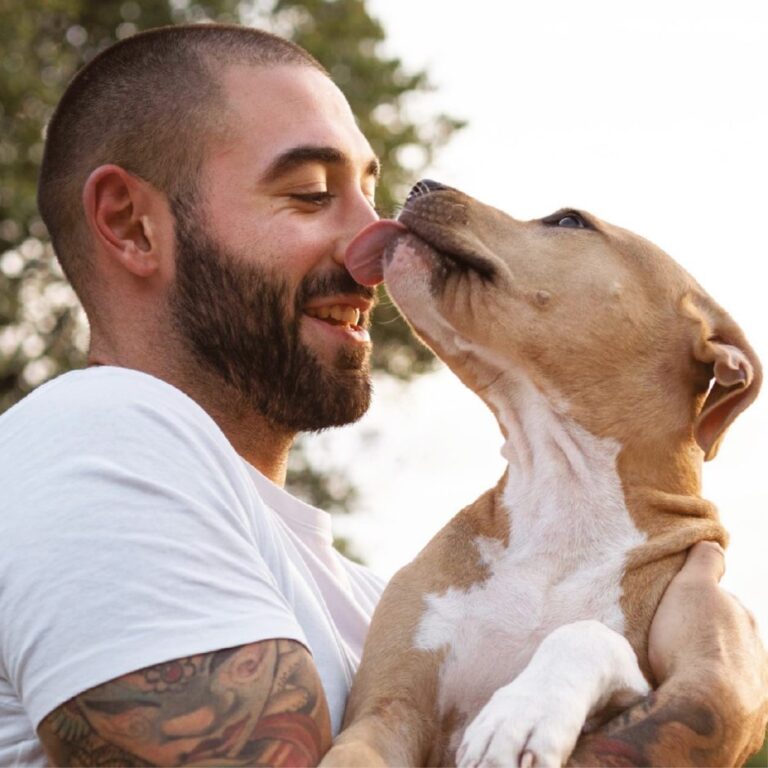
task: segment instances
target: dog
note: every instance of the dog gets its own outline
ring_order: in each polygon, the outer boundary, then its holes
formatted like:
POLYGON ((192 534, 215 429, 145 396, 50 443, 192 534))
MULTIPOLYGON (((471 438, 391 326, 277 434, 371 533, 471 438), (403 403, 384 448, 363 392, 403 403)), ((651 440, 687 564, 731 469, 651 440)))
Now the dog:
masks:
POLYGON ((761 383, 761 365, 738 326, 678 264, 650 242, 581 211, 563 210, 539 220, 521 222, 452 188, 425 179, 414 187, 397 221, 380 221, 365 229, 349 247, 345 265, 358 282, 371 285, 382 281, 418 336, 493 410, 506 440, 502 452, 510 464, 497 485, 455 516, 413 561, 393 577, 375 613, 348 704, 342 732, 322 765, 563 765, 586 722, 612 706, 625 707, 644 696, 654 682, 647 655, 648 629, 662 594, 693 544, 706 539, 726 545, 726 536, 713 505, 700 497, 701 460, 714 458, 726 427, 755 399, 761 383))

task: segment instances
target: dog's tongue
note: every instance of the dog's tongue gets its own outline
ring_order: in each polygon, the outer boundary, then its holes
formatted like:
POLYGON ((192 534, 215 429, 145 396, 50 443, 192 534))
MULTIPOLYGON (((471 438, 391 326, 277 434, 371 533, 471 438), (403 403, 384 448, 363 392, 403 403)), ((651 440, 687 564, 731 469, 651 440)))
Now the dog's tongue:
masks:
POLYGON ((362 230, 353 240, 347 248, 345 256, 345 266, 357 283, 370 286, 380 283, 383 279, 382 257, 386 248, 393 240, 407 231, 405 226, 393 220, 381 220, 371 224, 362 230))

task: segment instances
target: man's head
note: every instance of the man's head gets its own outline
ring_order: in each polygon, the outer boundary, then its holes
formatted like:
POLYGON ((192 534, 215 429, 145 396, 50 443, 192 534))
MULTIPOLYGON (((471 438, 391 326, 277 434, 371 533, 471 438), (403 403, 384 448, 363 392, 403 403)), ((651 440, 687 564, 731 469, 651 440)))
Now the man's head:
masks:
POLYGON ((250 28, 213 25, 157 29, 125 40, 99 55, 75 77, 51 121, 40 179, 39 205, 61 263, 95 325, 106 327, 116 348, 147 315, 155 318, 154 337, 143 340, 219 379, 275 424, 292 430, 316 429, 353 420, 364 412, 369 398, 367 333, 363 330, 373 294, 352 281, 342 264, 345 246, 359 229, 376 218, 372 205, 377 164, 342 95, 310 54, 284 40, 250 28))

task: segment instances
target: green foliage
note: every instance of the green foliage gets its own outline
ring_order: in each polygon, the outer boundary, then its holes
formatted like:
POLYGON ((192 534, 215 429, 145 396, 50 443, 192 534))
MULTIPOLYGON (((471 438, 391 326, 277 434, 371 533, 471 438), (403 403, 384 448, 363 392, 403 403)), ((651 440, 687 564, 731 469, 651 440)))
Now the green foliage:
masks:
POLYGON ((766 732, 766 737, 760 750, 745 763, 746 768, 768 768, 768 729, 766 732))
POLYGON ((181 8, 166 2, 138 3, 133 0, 0 0, 0 140, 0 411, 5 410, 38 385, 60 372, 84 365, 87 333, 84 317, 74 294, 62 277, 35 206, 36 181, 43 148, 44 128, 65 86, 77 69, 106 46, 143 28, 208 18, 234 22, 236 3, 231 0, 218 0, 181 8))
MULTIPOLYGON (((231 23, 254 21, 303 45, 324 64, 348 97, 361 126, 384 165, 384 174, 378 191, 380 207, 385 214, 393 212, 411 184, 460 123, 441 114, 422 126, 409 121, 403 109, 407 98, 429 88, 425 72, 407 73, 398 59, 382 56, 379 50, 385 35, 381 25, 367 13, 363 0, 251 0, 153 0, 0 0, 0 275, 0 413, 34 388, 57 374, 84 365, 88 334, 84 316, 74 295, 59 270, 35 203, 36 180, 43 147, 44 127, 66 85, 77 69, 110 43, 150 27, 207 20, 231 23)), ((374 368, 405 378, 430 368, 433 356, 413 339, 385 296, 376 314, 374 368)), ((353 497, 353 490, 343 477, 317 473, 305 459, 300 448, 288 481, 299 493, 323 508, 345 509, 353 497)))

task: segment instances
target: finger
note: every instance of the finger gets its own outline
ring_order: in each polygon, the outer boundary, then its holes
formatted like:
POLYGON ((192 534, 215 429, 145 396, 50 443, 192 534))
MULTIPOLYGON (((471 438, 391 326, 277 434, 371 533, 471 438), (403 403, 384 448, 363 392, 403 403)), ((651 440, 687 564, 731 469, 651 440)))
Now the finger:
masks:
POLYGON ((725 571, 724 549, 716 542, 710 541, 701 541, 694 545, 690 550, 685 563, 681 571, 681 575, 698 580, 711 580, 718 584, 725 571))

